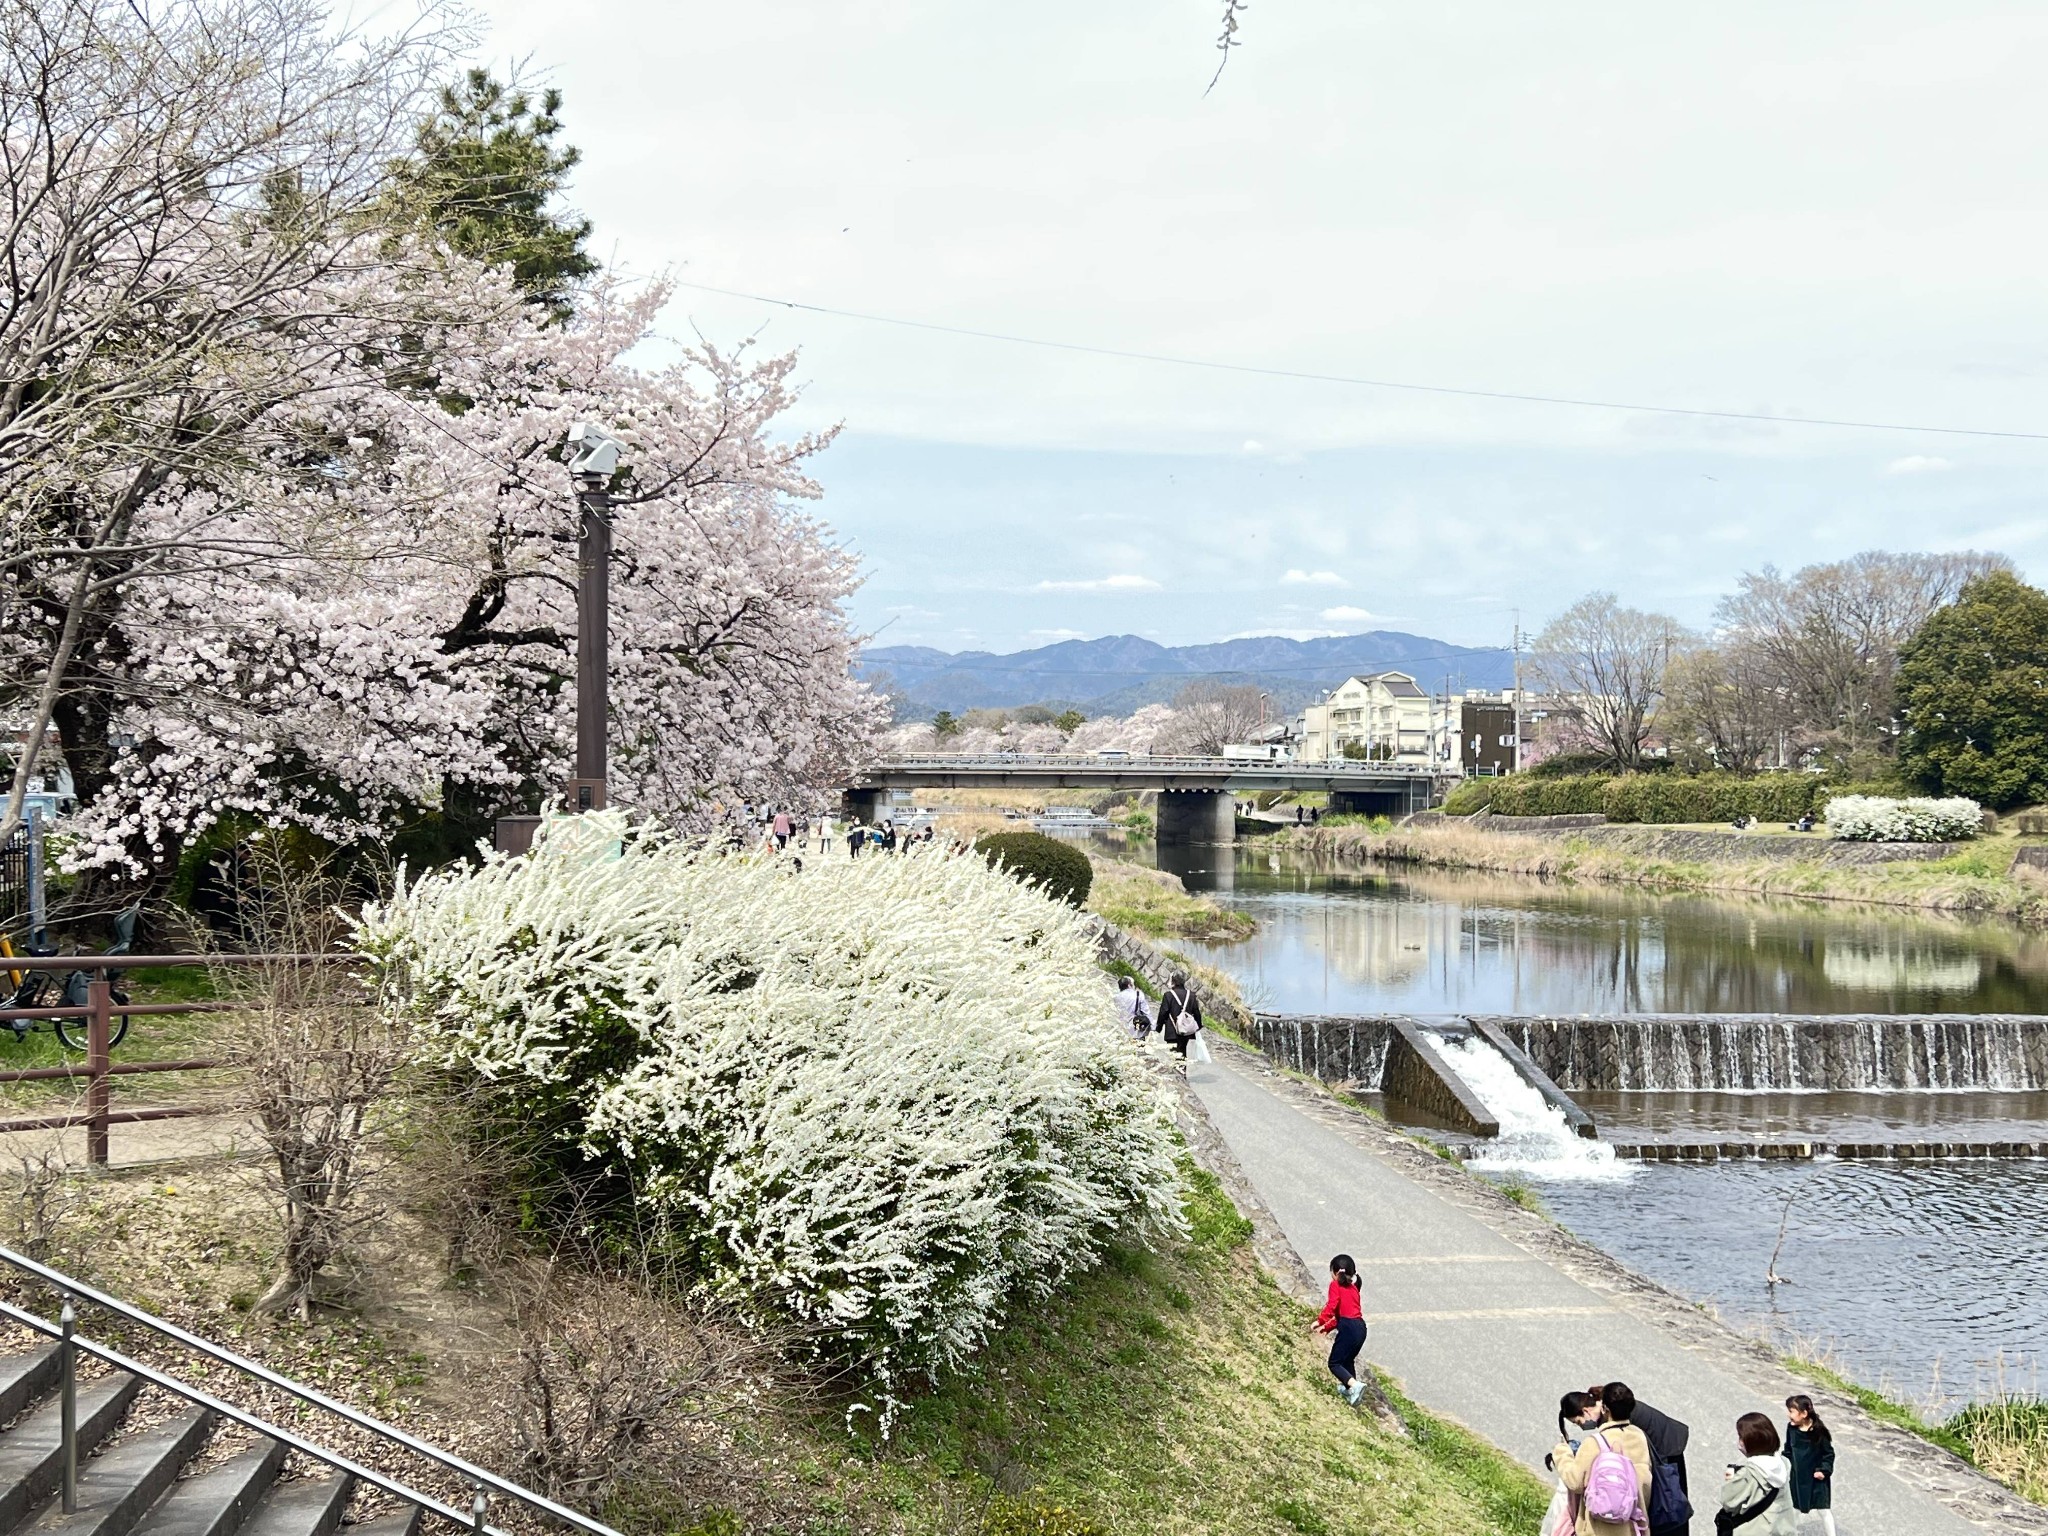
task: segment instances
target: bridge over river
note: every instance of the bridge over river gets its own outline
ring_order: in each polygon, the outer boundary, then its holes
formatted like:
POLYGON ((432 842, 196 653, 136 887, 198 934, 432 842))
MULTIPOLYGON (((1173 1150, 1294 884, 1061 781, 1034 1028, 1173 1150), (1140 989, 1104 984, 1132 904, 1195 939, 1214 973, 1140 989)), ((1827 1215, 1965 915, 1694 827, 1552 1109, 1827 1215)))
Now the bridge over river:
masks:
POLYGON ((1152 791, 1158 794, 1157 837, 1162 844, 1228 843, 1235 834, 1235 793, 1262 791, 1327 792, 1332 813, 1401 815, 1428 808, 1451 777, 1426 765, 1345 760, 1333 763, 1267 762, 1218 757, 1123 754, 1069 755, 934 755, 883 760, 867 767, 845 793, 845 813, 857 820, 872 822, 885 815, 890 791, 926 789, 1086 789, 1152 791))

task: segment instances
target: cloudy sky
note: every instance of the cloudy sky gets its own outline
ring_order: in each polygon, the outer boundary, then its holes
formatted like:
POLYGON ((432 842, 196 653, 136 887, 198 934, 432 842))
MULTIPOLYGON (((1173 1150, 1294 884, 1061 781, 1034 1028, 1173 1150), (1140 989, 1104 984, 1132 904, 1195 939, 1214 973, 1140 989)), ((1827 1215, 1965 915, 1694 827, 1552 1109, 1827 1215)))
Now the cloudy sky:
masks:
POLYGON ((1391 384, 2015 434, 2048 433, 2048 208, 2043 207, 2048 6, 1975 0, 1727 0, 1713 7, 1486 0, 1436 7, 1363 0, 1252 0, 1230 65, 1210 93, 1221 1, 831 0, 481 0, 489 60, 521 60, 564 90, 570 134, 586 153, 575 190, 606 259, 679 285, 664 331, 801 352, 805 425, 844 423, 818 468, 826 517, 868 561, 854 616, 888 642, 1009 649, 1071 634, 1143 633, 1173 644, 1248 633, 1402 628, 1462 643, 1499 643, 1595 586, 1699 624, 1740 570, 1838 557, 1863 548, 1996 548, 2048 576, 2048 440, 1742 421, 1429 393, 1391 384), (705 290, 720 289, 912 324, 819 313, 705 290))

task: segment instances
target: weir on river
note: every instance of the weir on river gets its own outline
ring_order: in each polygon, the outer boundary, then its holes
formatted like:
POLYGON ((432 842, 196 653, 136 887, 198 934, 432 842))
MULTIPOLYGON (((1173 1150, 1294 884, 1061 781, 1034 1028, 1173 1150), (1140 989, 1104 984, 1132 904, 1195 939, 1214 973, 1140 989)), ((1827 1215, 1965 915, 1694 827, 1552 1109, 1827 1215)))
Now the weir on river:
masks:
POLYGON ((2019 1015, 1592 1015, 1572 1017, 1471 1014, 1436 1020, 1426 1016, 1260 1014, 1255 1028, 1260 1048, 1300 1072, 1380 1089, 1397 1016, 1422 1027, 1489 1025, 1498 1029, 1566 1091, 1759 1091, 2048 1090, 2048 1018, 2019 1015))

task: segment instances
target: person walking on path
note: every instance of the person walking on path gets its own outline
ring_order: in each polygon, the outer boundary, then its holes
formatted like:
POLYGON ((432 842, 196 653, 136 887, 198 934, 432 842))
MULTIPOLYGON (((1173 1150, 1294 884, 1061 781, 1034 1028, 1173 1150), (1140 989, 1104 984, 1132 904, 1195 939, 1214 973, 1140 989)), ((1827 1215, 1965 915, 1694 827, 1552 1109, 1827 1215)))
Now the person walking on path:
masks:
POLYGON ((1690 1536, 1691 1507, 1685 1453, 1689 1440, 1689 1426, 1638 1400, 1624 1384, 1615 1383, 1590 1387, 1589 1392, 1605 1406, 1606 1393, 1614 1390, 1618 1400, 1625 1393, 1631 1409, 1619 1415, 1643 1431, 1651 1452, 1652 1484, 1646 1508, 1649 1536, 1690 1536))
POLYGON ((1797 1536, 1798 1513, 1787 1485, 1791 1482, 1791 1466, 1780 1452, 1781 1441, 1773 1422, 1761 1413, 1748 1413, 1738 1419, 1735 1430, 1744 1460, 1729 1465, 1719 1491, 1720 1512, 1716 1516, 1716 1536, 1729 1536, 1738 1530, 1745 1536, 1797 1536))
POLYGON ((1362 1291, 1355 1263, 1349 1255, 1339 1254, 1330 1261, 1331 1278, 1325 1305, 1314 1326, 1321 1332, 1334 1335, 1328 1365, 1349 1405, 1356 1407, 1364 1394, 1365 1382, 1356 1372, 1356 1360, 1368 1334, 1362 1311, 1362 1291))
POLYGON ((847 838, 849 857, 858 858, 867 839, 868 828, 856 822, 850 825, 847 838))
POLYGON ((1150 1031, 1151 1021, 1145 1012, 1143 995, 1135 986, 1130 976, 1119 976, 1118 989, 1115 1001, 1119 1016, 1134 1040, 1142 1042, 1150 1031))
POLYGON ((1823 1536, 1836 1536, 1831 1497, 1835 1468, 1835 1455, 1831 1433, 1820 1417, 1810 1396, 1798 1393, 1786 1398, 1788 1425, 1784 1447, 1790 1470, 1789 1489, 1795 1511, 1818 1513, 1823 1536))
POLYGON ((1196 1036, 1202 1025, 1200 1006, 1193 994, 1185 974, 1176 972, 1172 977, 1170 986, 1161 996, 1157 1012, 1158 1024, 1168 1043, 1182 1059, 1179 1070, 1185 1075, 1189 1044, 1196 1036))
POLYGON ((778 851, 786 850, 793 830, 792 819, 787 811, 778 809, 774 815, 771 825, 772 834, 778 851))
POLYGON ((1643 1431, 1630 1422, 1636 1404, 1627 1386, 1613 1382, 1602 1389, 1602 1421, 1574 1448, 1566 1438, 1553 1448, 1551 1459, 1567 1492, 1579 1499, 1575 1536, 1645 1536, 1652 1472, 1649 1444, 1643 1431))

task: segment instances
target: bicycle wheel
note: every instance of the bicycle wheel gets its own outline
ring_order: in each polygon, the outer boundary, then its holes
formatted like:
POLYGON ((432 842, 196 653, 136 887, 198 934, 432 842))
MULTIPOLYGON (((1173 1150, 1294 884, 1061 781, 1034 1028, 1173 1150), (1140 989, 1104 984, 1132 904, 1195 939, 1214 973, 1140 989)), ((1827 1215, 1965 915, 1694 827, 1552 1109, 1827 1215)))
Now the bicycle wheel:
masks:
MULTIPOLYGON (((53 1021, 55 1031, 62 1045, 81 1054, 89 1050, 88 1019, 71 1017, 53 1021)), ((122 1042, 129 1028, 129 1014, 115 1013, 109 1019, 108 1049, 109 1053, 122 1042)), ((117 989, 112 996, 116 1005, 129 1003, 129 995, 117 989)))

